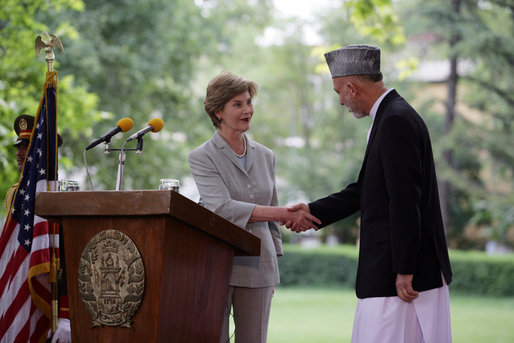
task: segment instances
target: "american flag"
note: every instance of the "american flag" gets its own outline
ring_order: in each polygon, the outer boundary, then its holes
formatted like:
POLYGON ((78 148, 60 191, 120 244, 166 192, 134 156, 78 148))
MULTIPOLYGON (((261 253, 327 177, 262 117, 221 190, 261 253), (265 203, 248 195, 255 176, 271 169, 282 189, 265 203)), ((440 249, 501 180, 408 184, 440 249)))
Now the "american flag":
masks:
POLYGON ((55 264, 59 256, 58 226, 34 214, 34 209, 36 193, 40 191, 54 190, 57 177, 57 145, 56 114, 57 72, 47 72, 46 80, 35 121, 35 125, 30 141, 27 155, 11 209, 0 237, 0 342, 40 342, 45 340, 50 326, 51 310, 51 295, 50 276, 55 276, 55 264))

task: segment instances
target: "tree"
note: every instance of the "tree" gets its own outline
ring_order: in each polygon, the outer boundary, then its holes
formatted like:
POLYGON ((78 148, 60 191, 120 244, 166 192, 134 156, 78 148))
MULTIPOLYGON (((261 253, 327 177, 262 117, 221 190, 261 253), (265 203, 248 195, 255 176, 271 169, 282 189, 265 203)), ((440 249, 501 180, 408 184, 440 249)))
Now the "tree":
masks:
MULTIPOLYGON (((355 121, 337 102, 323 56, 324 52, 346 45, 364 42, 381 46, 383 53, 383 70, 388 86, 393 86, 410 100, 427 91, 426 84, 412 82, 402 76, 421 62, 432 59, 453 60, 453 72, 442 111, 436 101, 425 101, 415 106, 427 122, 432 135, 439 179, 447 181, 452 190, 447 206, 451 224, 450 239, 457 246, 470 246, 464 237, 464 228, 473 224, 478 230, 502 238, 512 225, 512 151, 512 94, 513 43, 512 3, 506 1, 438 0, 349 0, 334 2, 326 12, 314 13, 322 42, 313 44, 304 40, 307 22, 297 18, 272 18, 271 0, 200 0, 98 1, 23 1, 4 0, 0 12, 0 40, 1 63, 0 68, 0 163, 2 167, 0 182, 4 189, 17 180, 14 160, 12 121, 18 113, 35 111, 46 66, 42 59, 36 60, 32 48, 34 38, 44 30, 59 34, 65 46, 65 54, 57 53, 56 68, 59 72, 59 129, 66 142, 60 150, 60 177, 82 180, 83 189, 90 188, 85 179, 83 150, 90 140, 111 129, 120 118, 130 116, 135 122, 134 130, 144 127, 152 117, 161 117, 166 125, 159 134, 146 134, 143 155, 127 154, 124 189, 156 188, 161 177, 187 179, 190 175, 187 159, 189 152, 211 136, 214 129, 203 109, 202 103, 207 82, 221 71, 228 70, 258 82, 260 88, 255 103, 255 114, 249 135, 276 151, 280 203, 311 200, 340 189, 356 178, 362 162, 369 120, 355 121), (476 108, 480 113, 471 119, 454 110, 454 104, 476 108), (420 49, 410 43, 417 33, 435 38, 420 49), (475 68, 472 74, 461 74, 456 67, 461 60, 472 61, 475 68), (280 31, 282 39, 271 42, 264 40, 270 29, 280 31), (443 155, 453 157, 445 162, 443 155)), ((96 189, 114 189, 118 160, 117 151, 105 156, 101 145, 87 152, 87 161, 96 189)), ((356 224, 347 220, 331 227, 346 240, 356 224)), ((121 133, 113 138, 111 148, 119 148, 123 142, 121 133)))
POLYGON ((448 95, 446 100, 445 123, 443 130, 444 139, 439 142, 444 145, 442 157, 444 162, 440 164, 443 177, 441 195, 443 211, 446 215, 446 224, 450 230, 449 237, 460 245, 465 244, 464 229, 469 223, 476 223, 477 214, 483 213, 484 200, 489 209, 493 208, 490 223, 505 228, 500 230, 505 235, 505 229, 513 225, 512 216, 506 214, 512 211, 512 154, 505 143, 512 140, 511 122, 512 118, 511 107, 513 99, 509 91, 514 86, 508 75, 512 72, 514 55, 513 38, 512 4, 502 1, 454 0, 450 2, 444 1, 433 1, 429 3, 415 1, 406 13, 406 17, 413 19, 407 24, 413 33, 426 32, 434 34, 435 40, 429 56, 434 57, 434 52, 447 59, 450 65, 450 72, 447 82, 448 95), (473 120, 468 119, 455 109, 458 101, 467 103, 469 107, 477 109, 477 114, 473 120), (460 61, 471 61, 475 68, 471 74, 463 75, 457 68, 460 61), (491 186, 495 179, 502 180, 503 190, 491 186), (462 91, 462 95, 458 95, 458 89, 462 91))
MULTIPOLYGON (((203 111, 201 99, 194 86, 204 58, 216 60, 229 49, 232 41, 230 26, 235 28, 251 19, 252 12, 265 13, 266 8, 259 7, 264 1, 249 5, 244 1, 232 1, 220 3, 213 1, 200 1, 200 6, 188 0, 165 0, 109 2, 94 0, 88 0, 83 12, 70 11, 56 18, 47 12, 44 16, 56 21, 71 21, 76 34, 63 37, 70 50, 62 62, 62 72, 75 76, 77 82, 88 85, 88 90, 97 94, 99 99, 98 107, 102 116, 96 118, 93 126, 82 130, 74 151, 75 165, 72 172, 83 173, 83 165, 80 153, 86 141, 112 128, 118 119, 127 116, 134 120, 136 128, 144 127, 152 117, 161 117, 165 123, 164 129, 158 134, 146 135, 143 154, 137 156, 128 151, 125 168, 124 189, 156 188, 160 178, 180 178, 190 174, 186 155, 210 132, 207 120, 198 121, 203 111)), ((117 153, 105 156, 100 146, 88 152, 87 157, 97 188, 114 189, 116 177, 117 153)), ((112 148, 120 148, 121 142, 117 136, 112 142, 112 148)))
POLYGON ((470 90, 464 96, 470 105, 484 114, 480 121, 468 124, 470 135, 474 141, 478 156, 484 166, 481 171, 482 177, 485 181, 484 186, 473 194, 473 206, 475 213, 471 220, 474 225, 480 217, 481 223, 480 228, 483 235, 500 243, 514 246, 514 237, 508 238, 508 233, 514 234, 514 197, 513 193, 514 155, 511 146, 513 139, 512 127, 514 98, 511 91, 514 87, 514 82, 510 76, 514 71, 514 24, 513 17, 514 3, 503 1, 492 1, 482 4, 478 3, 471 7, 474 11, 471 20, 474 30, 466 37, 470 43, 468 54, 481 53, 476 55, 476 69, 474 73, 465 77, 464 81, 470 90))
MULTIPOLYGON (((44 58, 40 55, 38 59, 35 54, 34 45, 36 37, 45 31, 57 33, 57 26, 51 23, 39 21, 35 19, 37 13, 49 10, 50 5, 47 1, 37 0, 20 2, 15 0, 3 0, 0 9, 0 51, 0 105, 0 163, 2 172, 0 174, 0 189, 5 190, 18 180, 19 173, 15 161, 15 149, 12 145, 16 138, 13 129, 13 124, 15 117, 22 113, 35 115, 41 94, 47 68, 44 58)), ((89 115, 95 107, 95 97, 89 93, 83 88, 75 86, 72 77, 65 77, 59 72, 60 60, 63 56, 60 51, 56 51, 56 62, 54 67, 59 73, 59 114, 58 127, 65 140, 65 147, 60 150, 61 161, 66 162, 69 139, 69 134, 79 127, 70 121, 71 114, 79 110, 86 116, 81 125, 89 125, 89 115)), ((80 9, 82 2, 77 0, 68 1, 59 0, 51 2, 57 11, 67 8, 80 9)), ((0 207, 0 217, 5 213, 4 206, 0 207)))
MULTIPOLYGON (((359 32, 380 43, 386 56, 388 52, 398 58, 406 54, 415 57, 405 64, 411 66, 430 60, 447 60, 450 66, 444 112, 440 112, 433 106, 424 106, 420 113, 427 114, 425 118, 432 134, 441 184, 442 206, 450 241, 454 246, 469 247, 469 241, 465 238, 464 229, 471 223, 480 222, 490 232, 494 226, 501 228, 498 235, 505 237, 507 228, 513 227, 512 214, 512 156, 507 143, 512 141, 512 133, 510 128, 512 96, 508 90, 513 88, 509 77, 513 64, 513 40, 512 4, 504 1, 474 1, 470 0, 430 1, 407 0, 394 2, 387 0, 353 0, 344 2, 349 15, 345 17, 340 15, 343 11, 333 11, 319 21, 325 22, 325 36, 334 41, 345 42, 343 24, 350 19, 359 32), (458 114, 456 103, 478 108, 484 117, 477 121, 470 121, 458 114), (434 38, 419 49, 411 44, 403 45, 402 32, 408 32, 408 40, 417 35, 434 38), (457 67, 461 61, 472 61, 476 68, 472 75, 462 75, 457 67), (504 188, 491 186, 491 176, 499 180, 504 188), (468 87, 475 93, 469 99, 462 91, 468 87), (484 93, 484 87, 491 91, 484 93), (474 85, 481 88, 480 92, 474 85)), ((415 91, 420 85, 393 82, 394 86, 415 95, 415 91)), ((387 80, 398 71, 385 70, 387 80)), ((353 38, 349 43, 356 43, 353 38)))

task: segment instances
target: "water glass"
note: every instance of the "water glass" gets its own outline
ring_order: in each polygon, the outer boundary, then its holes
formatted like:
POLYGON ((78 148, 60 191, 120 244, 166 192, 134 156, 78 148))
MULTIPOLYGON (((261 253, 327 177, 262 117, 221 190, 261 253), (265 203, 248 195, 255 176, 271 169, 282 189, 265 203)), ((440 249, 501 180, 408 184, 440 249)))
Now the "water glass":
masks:
POLYGON ((59 191, 77 191, 80 189, 79 186, 78 181, 72 180, 59 180, 59 191))
POLYGON ((160 179, 160 184, 158 189, 161 190, 172 190, 178 192, 179 192, 179 180, 173 179, 160 179))

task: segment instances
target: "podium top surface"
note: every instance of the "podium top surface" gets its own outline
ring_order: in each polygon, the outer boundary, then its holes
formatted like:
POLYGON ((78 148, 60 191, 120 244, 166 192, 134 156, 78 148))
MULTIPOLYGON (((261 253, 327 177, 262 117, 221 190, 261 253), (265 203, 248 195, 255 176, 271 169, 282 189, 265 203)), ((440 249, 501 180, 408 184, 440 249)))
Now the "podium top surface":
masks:
POLYGON ((119 216, 151 216, 168 215, 188 224, 202 231, 236 247, 240 254, 256 256, 260 254, 260 239, 178 193, 174 191, 148 190, 137 190, 135 191, 86 191, 64 192, 39 192, 36 197, 35 211, 37 215, 59 223, 65 217, 86 217, 93 216, 97 217, 106 216, 114 217, 119 216))

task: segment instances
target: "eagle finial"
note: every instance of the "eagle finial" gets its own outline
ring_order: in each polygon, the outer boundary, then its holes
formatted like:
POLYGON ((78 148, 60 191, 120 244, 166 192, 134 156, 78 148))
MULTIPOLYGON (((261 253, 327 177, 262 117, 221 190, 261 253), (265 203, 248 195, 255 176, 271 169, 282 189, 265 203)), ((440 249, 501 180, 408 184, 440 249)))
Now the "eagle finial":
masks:
POLYGON ((43 32, 45 39, 42 39, 40 35, 36 38, 35 43, 36 56, 39 56, 41 49, 44 49, 46 53, 46 60, 48 64, 48 70, 51 71, 53 70, 53 63, 55 59, 55 55, 53 51, 53 47, 58 47, 63 53, 64 49, 63 46, 59 38, 54 34, 50 34, 43 32))

